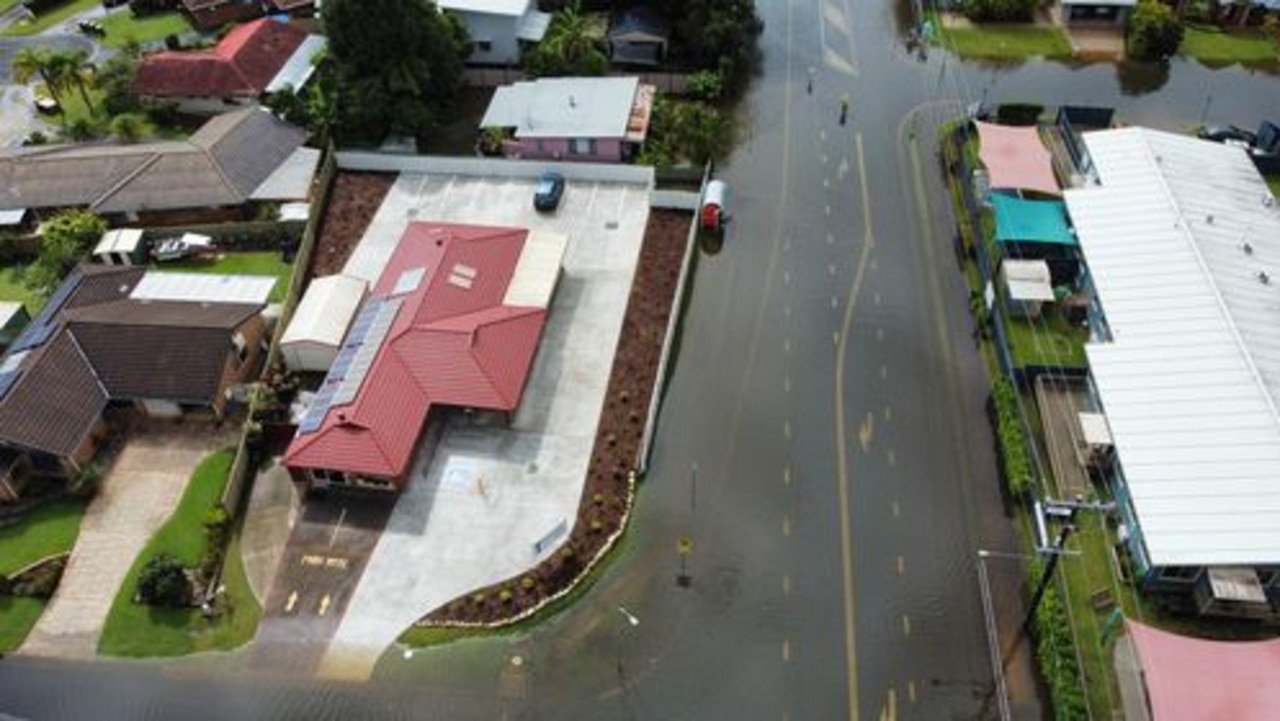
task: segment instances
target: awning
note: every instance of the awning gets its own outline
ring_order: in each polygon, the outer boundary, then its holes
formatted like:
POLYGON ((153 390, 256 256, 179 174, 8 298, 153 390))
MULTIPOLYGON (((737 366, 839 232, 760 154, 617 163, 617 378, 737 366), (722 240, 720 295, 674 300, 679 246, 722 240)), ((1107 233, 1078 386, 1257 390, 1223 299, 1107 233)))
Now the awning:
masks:
POLYGON ((1021 301, 1054 301, 1054 296, 1049 268, 1045 260, 1021 260, 1005 258, 1000 265, 1011 299, 1021 301))
POLYGON ((522 16, 517 27, 517 39, 532 42, 540 42, 545 35, 551 20, 551 14, 531 9, 522 16))
POLYGON ((989 197, 996 218, 996 241, 1001 242, 1024 242, 1047 243, 1075 246, 1079 243, 1068 224, 1064 202, 1058 201, 1027 200, 993 192, 989 197))
POLYGON ((1129 620, 1125 624, 1137 652, 1153 721, 1201 721, 1205 719, 1230 719, 1234 721, 1262 721, 1276 718, 1280 698, 1280 639, 1261 641, 1214 641, 1182 636, 1129 620))
POLYGON ((1062 195, 1053 171, 1051 155, 1041 142, 1037 128, 1005 126, 975 121, 980 139, 979 155, 990 176, 991 189, 1028 190, 1054 195, 1062 195))

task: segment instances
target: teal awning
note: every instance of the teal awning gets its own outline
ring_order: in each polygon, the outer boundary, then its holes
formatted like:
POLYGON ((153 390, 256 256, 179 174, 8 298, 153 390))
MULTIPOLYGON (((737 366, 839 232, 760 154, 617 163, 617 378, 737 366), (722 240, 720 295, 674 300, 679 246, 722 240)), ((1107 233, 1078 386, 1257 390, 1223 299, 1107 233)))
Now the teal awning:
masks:
POLYGON ((1064 203, 1056 200, 1027 200, 1007 195, 993 193, 988 197, 993 207, 996 223, 996 240, 1000 242, 1047 243, 1073 246, 1077 245, 1077 240, 1069 228, 1064 203))

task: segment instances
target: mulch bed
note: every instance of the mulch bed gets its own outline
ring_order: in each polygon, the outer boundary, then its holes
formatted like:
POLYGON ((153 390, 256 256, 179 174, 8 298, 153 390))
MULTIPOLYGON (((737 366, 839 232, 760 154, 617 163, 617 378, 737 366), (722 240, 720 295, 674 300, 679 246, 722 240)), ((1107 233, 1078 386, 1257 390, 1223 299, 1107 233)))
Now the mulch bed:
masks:
POLYGON ((397 178, 395 173, 342 172, 336 175, 328 204, 311 261, 311 277, 321 277, 340 273, 397 178))
POLYGON ((531 571, 450 601, 419 621, 419 625, 498 624, 511 619, 574 583, 620 528, 628 507, 629 473, 635 468, 669 318, 673 308, 679 272, 693 215, 686 212, 654 209, 650 214, 607 388, 607 393, 574 527, 562 548, 531 571))

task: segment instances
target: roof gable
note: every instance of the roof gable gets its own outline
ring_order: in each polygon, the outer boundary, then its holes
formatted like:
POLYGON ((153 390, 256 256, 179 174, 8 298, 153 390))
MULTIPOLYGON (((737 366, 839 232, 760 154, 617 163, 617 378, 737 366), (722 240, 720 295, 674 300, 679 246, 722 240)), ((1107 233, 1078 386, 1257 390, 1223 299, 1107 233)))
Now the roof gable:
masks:
POLYGON ((237 26, 211 50, 165 51, 146 57, 139 67, 134 84, 134 92, 140 95, 158 97, 254 97, 264 92, 271 81, 307 37, 305 32, 286 23, 264 18, 237 26))

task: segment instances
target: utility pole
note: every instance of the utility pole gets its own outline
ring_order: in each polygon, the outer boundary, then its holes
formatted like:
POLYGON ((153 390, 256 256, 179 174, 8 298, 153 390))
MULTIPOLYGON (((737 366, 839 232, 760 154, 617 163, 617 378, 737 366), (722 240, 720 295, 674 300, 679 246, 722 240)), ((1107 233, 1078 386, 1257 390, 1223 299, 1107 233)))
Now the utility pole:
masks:
POLYGON ((1068 537, 1074 530, 1074 525, 1069 521, 1074 519, 1074 512, 1073 508, 1071 519, 1061 527, 1050 554, 1049 559, 1042 574, 1022 626, 1025 632, 1030 632, 1033 626, 1035 614, 1046 592, 1060 558, 1063 554, 1068 537))

